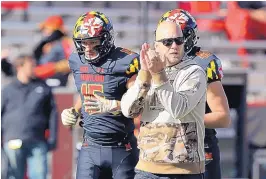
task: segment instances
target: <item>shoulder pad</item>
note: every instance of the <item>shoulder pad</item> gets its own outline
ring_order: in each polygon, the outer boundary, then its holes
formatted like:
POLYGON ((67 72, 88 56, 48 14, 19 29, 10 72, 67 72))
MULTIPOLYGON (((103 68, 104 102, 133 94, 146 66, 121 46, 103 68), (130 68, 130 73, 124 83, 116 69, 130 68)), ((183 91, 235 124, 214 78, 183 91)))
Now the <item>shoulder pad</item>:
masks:
POLYGON ((139 54, 136 53, 130 50, 123 48, 118 47, 117 49, 117 53, 116 54, 118 59, 119 65, 123 67, 123 71, 128 75, 134 74, 138 73, 138 72, 140 68, 139 58, 139 54))
POLYGON ((197 52, 194 58, 194 59, 198 64, 200 66, 205 70, 206 70, 208 65, 213 58, 215 58, 215 56, 211 53, 207 51, 201 51, 197 52))
POLYGON ((195 59, 198 64, 199 65, 205 70, 208 78, 208 83, 212 83, 210 82, 221 80, 223 77, 222 66, 221 62, 219 58, 213 54, 207 51, 199 51, 196 55, 194 59, 195 59))
POLYGON ((117 58, 122 59, 127 62, 130 61, 136 57, 139 56, 137 53, 125 48, 117 47, 116 49, 116 53, 115 53, 117 58))
POLYGON ((69 57, 68 59, 69 65, 69 66, 72 71, 76 69, 77 66, 80 61, 80 57, 79 57, 78 53, 74 52, 72 52, 69 57))

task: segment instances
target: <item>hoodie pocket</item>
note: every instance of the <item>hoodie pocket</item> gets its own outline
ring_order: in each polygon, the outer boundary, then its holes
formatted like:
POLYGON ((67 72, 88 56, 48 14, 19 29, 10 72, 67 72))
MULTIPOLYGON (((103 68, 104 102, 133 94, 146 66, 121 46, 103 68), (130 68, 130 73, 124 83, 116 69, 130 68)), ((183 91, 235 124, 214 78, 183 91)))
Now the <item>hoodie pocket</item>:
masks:
POLYGON ((140 158, 145 161, 163 163, 184 163, 195 162, 199 161, 198 146, 198 138, 196 130, 196 123, 192 122, 193 123, 184 123, 180 124, 172 123, 150 123, 140 128, 140 132, 138 138, 138 146, 140 150, 140 158))

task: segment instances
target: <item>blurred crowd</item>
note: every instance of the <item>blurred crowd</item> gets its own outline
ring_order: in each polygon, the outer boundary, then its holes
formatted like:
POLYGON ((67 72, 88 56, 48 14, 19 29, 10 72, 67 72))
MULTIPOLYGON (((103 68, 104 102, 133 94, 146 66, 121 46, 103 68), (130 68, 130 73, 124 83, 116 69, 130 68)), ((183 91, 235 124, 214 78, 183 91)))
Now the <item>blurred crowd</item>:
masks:
MULTIPOLYGON (((68 77, 70 71, 68 67, 67 60, 68 57, 73 50, 73 44, 71 40, 68 36, 65 31, 63 19, 61 16, 49 16, 45 21, 40 23, 39 28, 41 32, 43 37, 41 41, 36 45, 35 49, 33 49, 32 56, 36 62, 36 67, 34 70, 35 76, 42 79, 46 81, 47 85, 54 87, 66 86, 68 77)), ((8 54, 9 56, 9 49, 5 49, 1 56, 2 74, 6 77, 13 77, 15 74, 15 70, 13 64, 9 62, 14 60, 9 59, 8 54)))
MULTIPOLYGON (((194 16, 195 14, 198 25, 199 30, 212 32, 219 33, 225 33, 228 40, 232 42, 240 41, 253 40, 266 40, 266 3, 262 1, 229 1, 225 2, 219 1, 214 1, 210 2, 204 1, 198 2, 180 2, 179 4, 180 8, 187 10, 194 16)), ((256 53, 256 51, 242 47, 237 50, 239 56, 244 56, 251 53, 256 53)), ((248 62, 243 62, 244 67, 248 67, 248 62)), ((266 54, 266 49, 264 49, 264 54, 266 54)))
POLYGON ((73 50, 72 42, 65 32, 63 20, 61 16, 51 16, 40 23, 39 28, 42 33, 43 37, 33 50, 32 54, 22 54, 16 58, 11 60, 9 58, 9 49, 3 50, 1 54, 1 60, 2 80, 5 79, 2 83, 1 102, 1 135, 2 171, 2 178, 5 178, 8 173, 16 178, 23 178, 27 169, 29 178, 38 178, 42 179, 46 178, 48 170, 48 164, 47 153, 55 149, 57 144, 58 118, 58 114, 52 91, 53 87, 62 87, 66 86, 68 80, 68 76, 70 72, 67 59, 70 54, 73 50))
MULTIPOLYGON (((262 1, 239 1, 233 2, 211 1, 202 1, 198 2, 194 1, 195 2, 178 2, 176 7, 189 11, 192 15, 196 17, 199 31, 225 33, 229 41, 260 40, 266 39, 266 3, 262 1)), ((68 34, 64 26, 64 22, 62 16, 51 16, 39 24, 39 30, 41 31, 43 38, 36 46, 32 53, 37 65, 35 71, 37 77, 44 79, 49 86, 54 87, 67 85, 69 70, 67 64, 67 58, 73 49, 73 43, 71 39, 71 34, 68 34)), ((11 63, 12 59, 9 58, 10 49, 2 49, 1 58, 2 84, 4 86, 6 80, 14 75, 14 69, 11 63)), ((22 8, 28 8, 28 4, 24 2, 23 3, 19 2, 14 3, 6 2, 2 2, 2 8, 7 8, 11 9, 19 7, 22 8)), ((244 56, 250 53, 254 53, 254 50, 243 48, 238 48, 238 53, 240 56, 244 56)), ((249 62, 243 61, 243 67, 247 67, 249 62)), ((160 8, 160 2, 156 2, 156 9, 160 8)), ((109 3, 104 4, 109 7, 109 3)))

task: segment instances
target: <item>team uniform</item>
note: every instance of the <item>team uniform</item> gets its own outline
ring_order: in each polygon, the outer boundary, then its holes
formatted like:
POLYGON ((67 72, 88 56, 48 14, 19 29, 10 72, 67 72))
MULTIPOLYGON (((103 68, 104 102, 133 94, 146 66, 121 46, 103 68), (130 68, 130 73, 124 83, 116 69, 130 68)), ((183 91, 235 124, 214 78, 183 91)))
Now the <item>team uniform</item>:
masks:
MULTIPOLYGON (((206 177, 210 179, 217 179, 221 178, 220 159, 220 152, 218 144, 218 140, 216 136, 216 132, 215 129, 207 129, 206 127, 205 132, 205 139, 204 139, 206 163, 206 177)), ((220 59, 213 54, 207 51, 200 51, 196 53, 195 58, 194 58, 201 67, 206 70, 207 78, 207 83, 209 84, 217 81, 221 81, 223 77, 222 65, 221 64, 220 59)), ((207 103, 206 104, 206 113, 212 112, 211 111, 207 103)))
POLYGON ((73 41, 77 52, 71 54, 69 58, 69 66, 73 74, 76 86, 81 98, 74 107, 64 109, 61 115, 63 125, 68 126, 72 126, 76 124, 79 117, 83 116, 82 125, 84 132, 82 146, 80 152, 79 151, 76 179, 98 179, 99 177, 107 179, 111 178, 118 179, 133 179, 135 174, 134 168, 138 160, 138 151, 135 137, 133 133, 134 129, 133 118, 127 118, 121 113, 120 102, 122 96, 127 90, 128 81, 134 78, 133 76, 138 73, 139 67, 139 55, 127 49, 119 47, 115 47, 114 42, 115 37, 112 23, 110 19, 102 13, 95 11, 90 11, 79 16, 74 26, 73 33, 73 41))
MULTIPOLYGON (((134 136, 134 123, 131 118, 127 118, 120 112, 94 114, 90 115, 86 106, 82 106, 82 110, 84 134, 84 139, 78 160, 77 178, 94 178, 98 178, 100 171, 105 170, 112 170, 113 178, 122 179, 129 179, 134 178, 135 173, 134 168, 138 160, 138 151, 135 137, 134 136)), ((92 96, 96 94, 110 100, 115 100, 120 101, 123 95, 127 90, 126 85, 128 80, 134 75, 138 73, 139 67, 139 55, 123 48, 118 47, 114 47, 106 57, 106 59, 94 64, 84 64, 84 57, 80 56, 76 53, 72 53, 69 59, 69 66, 73 74, 76 86, 82 100, 82 103, 92 96)))

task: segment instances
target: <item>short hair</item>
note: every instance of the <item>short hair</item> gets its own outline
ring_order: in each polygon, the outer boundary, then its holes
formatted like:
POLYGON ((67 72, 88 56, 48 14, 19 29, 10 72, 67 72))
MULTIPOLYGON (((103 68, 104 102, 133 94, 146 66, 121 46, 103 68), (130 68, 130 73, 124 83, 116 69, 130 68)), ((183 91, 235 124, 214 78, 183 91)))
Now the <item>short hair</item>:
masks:
POLYGON ((15 59, 13 63, 14 66, 17 67, 22 66, 25 62, 26 60, 33 59, 33 56, 28 54, 22 54, 20 55, 16 58, 15 59))

